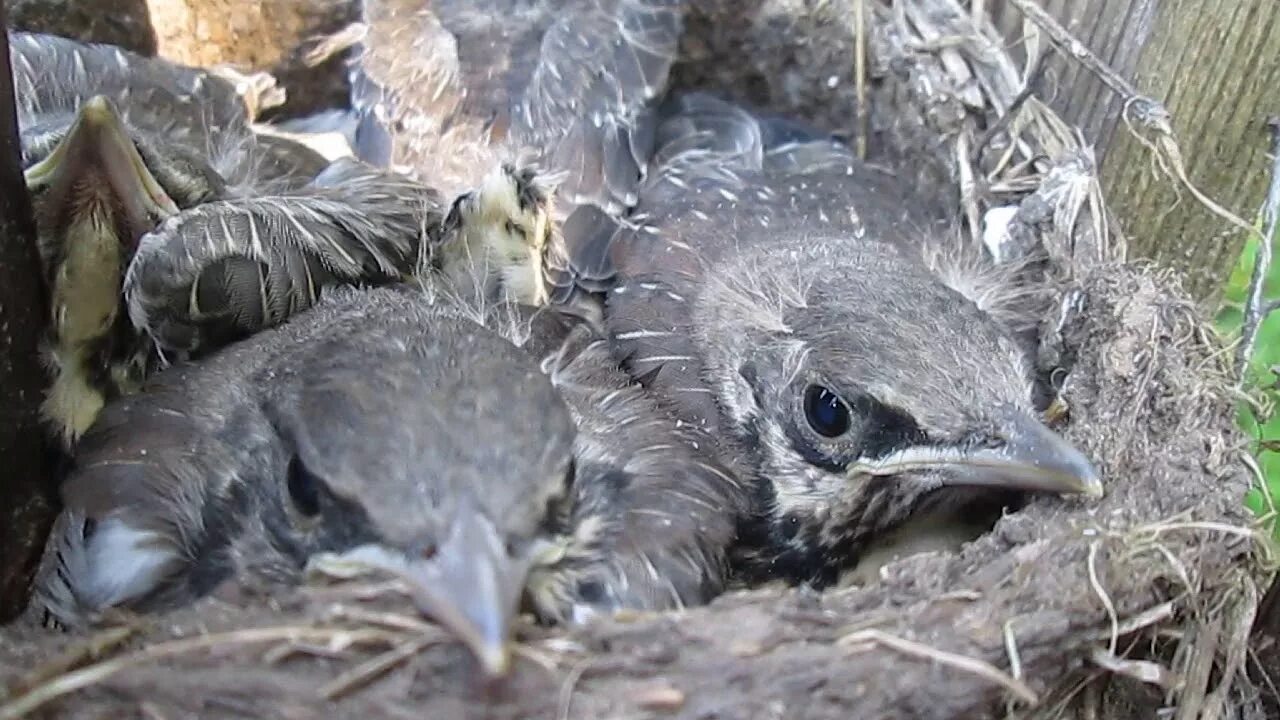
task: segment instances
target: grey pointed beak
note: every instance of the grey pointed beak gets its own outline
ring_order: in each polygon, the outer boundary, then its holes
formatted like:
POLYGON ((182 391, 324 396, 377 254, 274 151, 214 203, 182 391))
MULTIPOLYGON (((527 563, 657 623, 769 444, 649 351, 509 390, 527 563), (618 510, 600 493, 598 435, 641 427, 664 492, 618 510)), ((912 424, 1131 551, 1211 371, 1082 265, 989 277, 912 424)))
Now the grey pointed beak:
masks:
POLYGON ((1088 497, 1102 497, 1104 488, 1099 474, 1091 462, 1072 445, 1033 417, 1023 414, 1011 415, 1005 431, 1004 444, 999 447, 970 450, 966 458, 950 468, 956 484, 1002 487, 1029 491, 1084 495, 1088 497))
POLYGON ((487 674, 494 677, 504 675, 510 670, 510 640, 513 619, 516 615, 530 565, 525 559, 510 557, 500 533, 489 519, 480 514, 464 510, 457 513, 443 541, 427 550, 410 553, 384 546, 362 546, 342 556, 342 560, 356 562, 391 572, 406 580, 415 603, 420 611, 458 638, 475 656, 487 674))
POLYGON ((407 574, 419 609, 453 632, 475 655, 490 676, 504 675, 509 671, 511 624, 516 614, 529 567, 527 562, 509 557, 505 544, 493 524, 481 514, 455 520, 452 530, 430 560, 410 565, 407 574))
POLYGON ((942 485, 986 487, 1049 493, 1076 494, 1097 498, 1104 494, 1103 482, 1094 465, 1073 446, 1034 417, 1020 411, 1009 411, 1001 424, 1001 438, 995 447, 959 448, 928 446, 908 448, 876 461, 854 464, 849 471, 877 475, 892 475, 913 470, 931 470, 942 485))
POLYGON ((82 103, 72 127, 48 156, 25 171, 24 175, 29 189, 47 188, 49 201, 60 204, 69 204, 74 193, 91 192, 103 196, 110 195, 112 204, 121 210, 131 236, 127 239, 134 243, 144 234, 153 229, 159 220, 177 214, 178 208, 149 170, 113 105, 104 96, 96 96, 82 103))

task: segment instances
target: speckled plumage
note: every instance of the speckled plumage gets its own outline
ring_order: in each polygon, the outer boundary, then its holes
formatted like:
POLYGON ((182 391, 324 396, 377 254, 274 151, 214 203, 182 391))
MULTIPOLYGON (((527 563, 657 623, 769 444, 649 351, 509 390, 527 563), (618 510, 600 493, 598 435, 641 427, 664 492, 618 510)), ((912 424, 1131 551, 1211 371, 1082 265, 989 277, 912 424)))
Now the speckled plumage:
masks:
POLYGON ((438 237, 445 210, 437 194, 409 180, 342 157, 296 193, 210 201, 166 220, 140 246, 125 277, 124 288, 132 321, 172 350, 205 351, 278 324, 315 304, 324 288, 339 284, 381 284, 405 280, 418 272, 423 261, 422 243, 438 237))
POLYGON ((286 179, 292 175, 313 175, 323 167, 323 161, 293 144, 251 134, 250 87, 243 94, 224 72, 179 65, 161 59, 142 56, 110 45, 85 43, 48 34, 11 32, 10 43, 16 97, 25 149, 31 146, 32 138, 48 129, 68 126, 78 107, 97 94, 108 97, 116 104, 126 125, 200 157, 233 187, 242 183, 252 188, 268 180, 286 179))
POLYGON ((584 496, 579 502, 607 520, 609 541, 590 552, 583 552, 541 595, 545 614, 557 617, 566 607, 574 611, 567 619, 578 619, 584 610, 609 612, 624 609, 661 610, 700 605, 711 600, 724 589, 728 572, 727 553, 747 508, 739 481, 697 445, 698 438, 674 420, 672 410, 629 378, 612 355, 608 341, 580 324, 564 343, 545 355, 542 365, 573 414, 576 422, 575 453, 580 463, 620 469, 626 480, 615 495, 584 496), (570 578, 593 589, 591 601, 567 603, 562 598, 573 596, 570 578))
POLYGON ((973 273, 991 265, 958 244, 957 235, 884 171, 859 163, 847 147, 784 119, 761 116, 703 94, 669 100, 658 134, 658 151, 635 212, 638 227, 619 231, 595 255, 612 257, 619 281, 609 295, 605 321, 620 356, 654 394, 673 404, 683 422, 702 433, 704 442, 753 487, 756 519, 743 528, 747 574, 825 585, 852 563, 872 538, 925 508, 984 495, 967 485, 989 481, 992 492, 1039 483, 1010 463, 1031 461, 1032 448, 1068 477, 1042 486, 1097 492, 1100 488, 1088 462, 1038 424, 1032 364, 997 310, 1014 287, 1000 288, 1000 272, 973 273), (806 419, 806 392, 812 387, 830 389, 848 411, 848 427, 830 438, 817 433, 806 419), (998 463, 988 478, 975 463, 998 463))

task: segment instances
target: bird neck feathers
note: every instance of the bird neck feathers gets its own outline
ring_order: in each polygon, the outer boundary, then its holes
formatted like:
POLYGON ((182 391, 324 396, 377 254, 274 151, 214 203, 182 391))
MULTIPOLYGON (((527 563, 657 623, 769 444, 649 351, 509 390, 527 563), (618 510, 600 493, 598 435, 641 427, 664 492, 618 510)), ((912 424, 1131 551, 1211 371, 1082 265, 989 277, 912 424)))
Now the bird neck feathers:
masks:
POLYGON ((64 253, 51 279, 52 291, 50 339, 46 358, 55 376, 42 408, 43 414, 69 447, 91 425, 107 399, 120 391, 123 385, 132 385, 127 372, 114 366, 104 355, 109 355, 117 324, 123 317, 121 310, 121 269, 125 261, 124 250, 115 235, 104 228, 100 213, 78 213, 65 234, 64 253))

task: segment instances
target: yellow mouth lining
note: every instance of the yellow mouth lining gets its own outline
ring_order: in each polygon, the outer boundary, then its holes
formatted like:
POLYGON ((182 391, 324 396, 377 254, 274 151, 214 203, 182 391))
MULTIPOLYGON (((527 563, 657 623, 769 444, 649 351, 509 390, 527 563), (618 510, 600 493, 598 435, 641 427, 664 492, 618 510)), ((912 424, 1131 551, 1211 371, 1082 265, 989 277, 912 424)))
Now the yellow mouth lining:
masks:
POLYGON ((163 219, 178 213, 178 208, 147 167, 118 115, 107 99, 101 96, 95 96, 83 104, 72 127, 46 158, 27 169, 23 175, 30 190, 58 182, 64 172, 78 161, 89 161, 86 155, 95 156, 109 180, 125 184, 126 188, 116 188, 127 202, 130 197, 142 199, 143 209, 163 219), (128 165, 127 172, 112 172, 111 155, 122 155, 128 165), (141 192, 134 193, 126 192, 131 184, 141 192), (73 152, 79 153, 81 157, 71 157, 73 152))

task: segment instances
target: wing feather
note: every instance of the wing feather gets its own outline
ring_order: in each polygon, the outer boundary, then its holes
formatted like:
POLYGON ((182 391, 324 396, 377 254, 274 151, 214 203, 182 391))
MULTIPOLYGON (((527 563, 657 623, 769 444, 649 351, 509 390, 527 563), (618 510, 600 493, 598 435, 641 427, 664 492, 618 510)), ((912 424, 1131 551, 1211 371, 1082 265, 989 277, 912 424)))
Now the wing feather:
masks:
POLYGON ((110 45, 86 43, 47 34, 12 32, 9 37, 16 97, 19 101, 19 119, 23 127, 39 116, 62 112, 72 112, 92 96, 101 94, 113 98, 125 112, 125 122, 152 127, 158 130, 204 128, 211 134, 245 128, 249 121, 248 109, 233 83, 206 70, 175 64, 161 59, 142 56, 110 45))
POLYGON ((586 326, 580 326, 543 362, 552 380, 573 411, 579 427, 574 451, 579 468, 574 526, 604 528, 595 536, 579 538, 583 543, 604 545, 593 550, 570 551, 563 562, 572 564, 577 583, 558 597, 543 597, 549 615, 576 618, 595 612, 611 613, 620 609, 665 610, 703 604, 724 590, 727 579, 726 553, 750 495, 726 470, 697 450, 695 436, 677 424, 668 409, 629 378, 618 366, 605 341, 597 339, 586 326))
POLYGON ((562 261, 548 260, 553 300, 565 302, 581 288, 593 293, 614 274, 606 254, 578 248, 594 245, 605 219, 619 228, 635 203, 653 151, 655 102, 665 91, 683 27, 685 0, 364 0, 364 19, 369 28, 353 76, 353 103, 362 119, 357 156, 394 167, 407 166, 448 196, 472 190, 491 167, 515 157, 557 177, 557 214, 563 222, 588 205, 600 213, 564 224, 556 250, 562 261))
POLYGON ((123 284, 132 321, 166 349, 199 352, 280 323, 315 303, 323 288, 336 284, 382 284, 410 278, 418 269, 423 238, 430 238, 442 219, 440 199, 429 190, 395 174, 378 172, 351 161, 340 161, 305 188, 285 196, 231 199, 208 203, 179 214, 143 238, 123 284))

